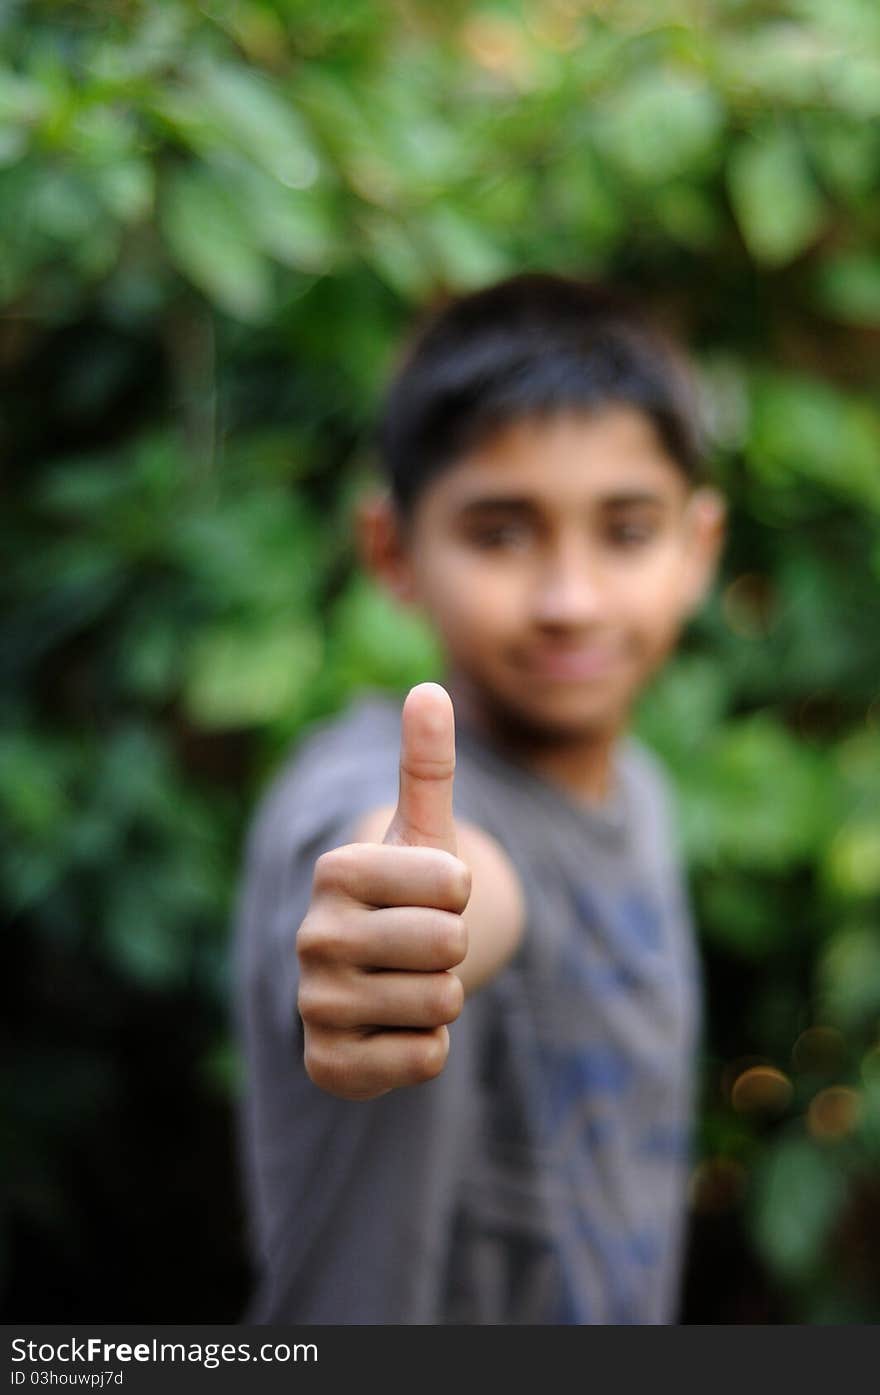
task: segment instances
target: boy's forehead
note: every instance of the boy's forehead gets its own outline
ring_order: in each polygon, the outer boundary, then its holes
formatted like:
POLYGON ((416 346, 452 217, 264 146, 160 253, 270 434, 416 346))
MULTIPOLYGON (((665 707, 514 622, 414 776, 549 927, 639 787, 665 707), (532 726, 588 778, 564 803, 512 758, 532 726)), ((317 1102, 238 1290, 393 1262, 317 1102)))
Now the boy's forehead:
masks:
POLYGON ((634 497, 664 501, 684 498, 689 488, 682 470, 666 451, 650 418, 633 407, 612 406, 595 413, 569 411, 548 416, 517 419, 491 431, 437 477, 434 486, 450 508, 466 507, 484 499, 562 497, 584 502, 634 497))

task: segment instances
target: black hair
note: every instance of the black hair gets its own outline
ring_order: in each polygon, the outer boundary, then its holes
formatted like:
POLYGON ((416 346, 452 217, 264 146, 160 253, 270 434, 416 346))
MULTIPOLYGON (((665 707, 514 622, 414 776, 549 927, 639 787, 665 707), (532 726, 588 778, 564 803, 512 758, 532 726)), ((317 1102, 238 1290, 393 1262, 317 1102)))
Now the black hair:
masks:
POLYGON ((702 454, 690 376, 682 352, 622 293, 604 285, 548 273, 527 272, 454 299, 419 324, 389 385, 377 433, 378 450, 398 509, 406 516, 431 478, 499 427, 514 420, 566 410, 594 411, 613 404, 636 406, 652 421, 665 449, 691 482, 703 477, 702 454))

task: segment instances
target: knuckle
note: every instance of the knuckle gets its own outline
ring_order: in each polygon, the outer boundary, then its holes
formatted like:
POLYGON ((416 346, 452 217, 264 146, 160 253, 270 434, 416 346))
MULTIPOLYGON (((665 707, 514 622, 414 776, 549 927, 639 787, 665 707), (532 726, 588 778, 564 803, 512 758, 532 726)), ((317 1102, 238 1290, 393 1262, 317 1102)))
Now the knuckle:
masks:
POLYGON ((471 872, 469 866, 457 857, 450 857, 446 885, 446 889, 449 900, 459 911, 463 911, 469 899, 471 890, 471 872))
POLYGON ((412 1063, 412 1073, 416 1082, 423 1082, 437 1077, 442 1072, 448 1056, 449 1044, 448 1034, 443 1028, 426 1035, 414 1048, 412 1063))
POLYGON ((320 1088, 331 1093, 335 1091, 339 1078, 338 1064, 333 1053, 316 1043, 307 1035, 304 1053, 304 1063, 306 1072, 313 1083, 320 1088))
POLYGON ((463 1008, 465 999, 464 988, 462 981, 455 973, 449 973, 451 1006, 453 1015, 449 1020, 454 1022, 460 1015, 463 1008))
POLYGON ((296 932, 296 950, 300 961, 306 961, 316 956, 320 953, 323 942, 323 937, 322 933, 312 917, 306 916, 296 932))
POLYGON ((303 1021, 315 1027, 340 1028, 347 1026, 346 999, 338 981, 327 974, 311 971, 302 975, 297 994, 297 1008, 303 1021))
POLYGON ((341 873, 341 860, 339 855, 340 849, 332 849, 322 853, 315 862, 313 874, 313 886, 316 892, 329 891, 338 885, 341 873))
POLYGON ((311 981, 304 981, 300 984, 297 1003, 299 1013, 304 1023, 325 1026, 331 1025, 332 1015, 328 1010, 326 995, 314 986, 311 981))
POLYGON ((298 988, 297 997, 297 1009, 301 1018, 307 1023, 313 1019, 314 993, 311 977, 303 975, 298 988))
POLYGON ((297 954, 302 964, 314 964, 318 961, 346 961, 352 949, 352 932, 342 910, 327 907, 323 910, 309 912, 299 928, 296 939, 297 954))
POLYGON ((325 1092, 342 1099, 353 1100, 369 1098, 378 1092, 362 1080, 359 1072, 345 1056, 338 1043, 318 1045, 307 1037, 304 1058, 305 1069, 312 1083, 325 1092))
POLYGON ((333 893, 333 891, 343 891, 358 879, 358 875, 363 872, 364 860, 370 850, 370 843, 343 843, 341 848, 329 848, 316 859, 312 877, 312 886, 317 893, 333 893))
POLYGON ((433 990, 432 1015, 438 1024, 444 1024, 454 1021, 460 1014, 463 1004, 463 992, 461 982, 456 975, 449 973, 438 974, 438 982, 433 990))
POLYGON ((460 963, 466 956, 468 945, 468 934, 467 927, 463 918, 460 914, 450 914, 441 937, 441 950, 448 958, 450 967, 460 963))

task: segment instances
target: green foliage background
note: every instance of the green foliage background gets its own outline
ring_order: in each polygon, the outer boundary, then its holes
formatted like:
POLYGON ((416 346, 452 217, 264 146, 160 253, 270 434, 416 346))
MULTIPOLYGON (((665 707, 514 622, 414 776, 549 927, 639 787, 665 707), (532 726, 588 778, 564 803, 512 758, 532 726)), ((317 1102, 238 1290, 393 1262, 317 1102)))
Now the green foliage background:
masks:
POLYGON ((529 266, 614 278, 630 286, 694 348, 715 469, 732 505, 732 533, 718 591, 642 708, 640 726, 675 772, 705 956, 708 1005, 699 1165, 693 1181, 686 1320, 841 1322, 880 1319, 880 420, 880 11, 872 0, 429 2, 425 0, 125 0, 4 5, 0 22, 0 344, 5 380, 2 586, 7 594, 0 744, 3 898, 7 915, 3 1285, 9 1318, 235 1319, 248 1291, 231 1119, 238 1072, 227 1021, 228 930, 243 831, 261 782, 305 724, 368 682, 397 690, 436 671, 431 641, 355 576, 349 506, 371 466, 370 427, 383 384, 416 306, 529 266))

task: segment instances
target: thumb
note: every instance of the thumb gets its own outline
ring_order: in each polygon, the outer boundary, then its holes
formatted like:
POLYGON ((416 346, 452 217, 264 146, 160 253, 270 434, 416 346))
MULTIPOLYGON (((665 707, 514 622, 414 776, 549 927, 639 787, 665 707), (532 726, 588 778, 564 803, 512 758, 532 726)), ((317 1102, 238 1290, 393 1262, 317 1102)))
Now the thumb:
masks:
POLYGON ((422 683, 411 689, 403 705, 401 724, 399 795, 397 808, 384 839, 385 844, 425 846, 443 849, 455 855, 457 848, 453 810, 453 779, 455 764, 454 714, 451 699, 444 688, 434 683, 422 683))

